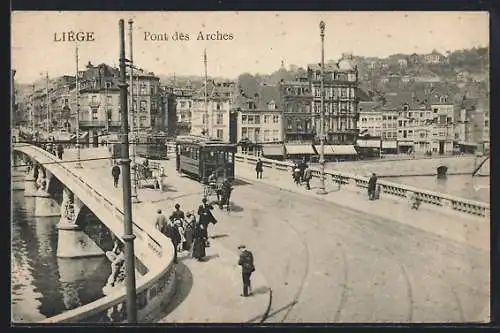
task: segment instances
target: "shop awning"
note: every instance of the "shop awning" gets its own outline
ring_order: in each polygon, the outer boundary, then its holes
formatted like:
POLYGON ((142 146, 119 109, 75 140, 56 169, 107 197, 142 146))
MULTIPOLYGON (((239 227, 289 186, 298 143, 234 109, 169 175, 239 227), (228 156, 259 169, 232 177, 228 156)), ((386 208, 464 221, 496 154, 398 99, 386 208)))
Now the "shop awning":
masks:
POLYGON ((414 142, 412 141, 398 141, 398 145, 401 146, 414 146, 414 142))
POLYGON ((395 141, 382 141, 382 148, 389 149, 397 149, 397 142, 395 141))
POLYGON ((457 144, 465 146, 473 146, 475 147, 479 144, 472 142, 460 142, 457 144))
MULTIPOLYGON (((335 155, 333 148, 333 146, 329 145, 324 145, 324 154, 327 155, 335 155)), ((321 150, 321 146, 319 145, 315 145, 314 147, 317 152, 318 156, 319 155, 321 150)))
POLYGON ((368 148, 380 148, 380 140, 357 140, 357 144, 359 147, 368 148))
POLYGON ((286 147, 286 151, 288 155, 314 155, 316 154, 312 146, 313 145, 303 145, 305 144, 299 145, 290 145, 292 144, 284 146, 286 147))
POLYGON ((263 145, 262 148, 262 152, 264 156, 282 156, 283 154, 283 145, 263 145))
POLYGON ((353 145, 333 145, 330 147, 332 147, 334 155, 357 155, 357 151, 355 149, 353 145))

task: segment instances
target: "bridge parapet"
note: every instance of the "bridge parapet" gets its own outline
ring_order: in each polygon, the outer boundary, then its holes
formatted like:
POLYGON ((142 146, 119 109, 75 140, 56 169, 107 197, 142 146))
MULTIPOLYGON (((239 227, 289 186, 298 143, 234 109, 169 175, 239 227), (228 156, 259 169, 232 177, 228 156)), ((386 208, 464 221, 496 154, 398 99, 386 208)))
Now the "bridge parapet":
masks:
MULTIPOLYGON (((133 231, 137 238, 135 243, 136 257, 147 267, 148 272, 137 281, 137 296, 138 320, 145 321, 154 317, 169 300, 175 289, 175 265, 173 265, 173 250, 170 241, 153 226, 150 222, 141 218, 142 213, 134 214, 133 231)), ((105 195, 105 191, 100 188, 94 188, 68 166, 49 153, 40 148, 25 144, 15 144, 13 149, 20 151, 41 163, 57 178, 85 203, 106 226, 122 241, 124 215, 121 201, 105 195)), ((126 293, 125 288, 117 288, 112 293, 96 301, 44 320, 43 323, 107 322, 121 322, 126 320, 126 293)))
MULTIPOLYGON (((486 203, 470 200, 428 190, 418 188, 402 184, 394 183, 383 180, 379 180, 376 184, 380 186, 381 193, 389 194, 392 197, 407 200, 413 195, 423 204, 469 215, 486 218, 490 218, 490 205, 486 203)), ((341 187, 346 185, 357 190, 362 190, 367 188, 369 178, 344 172, 328 170, 324 173, 332 182, 337 184, 341 187)), ((290 171, 294 163, 273 160, 260 157, 260 159, 265 167, 285 171, 290 171)), ((258 162, 259 157, 237 154, 235 156, 236 162, 254 165, 258 162)), ((312 168, 313 177, 320 177, 321 173, 318 168, 312 168)))

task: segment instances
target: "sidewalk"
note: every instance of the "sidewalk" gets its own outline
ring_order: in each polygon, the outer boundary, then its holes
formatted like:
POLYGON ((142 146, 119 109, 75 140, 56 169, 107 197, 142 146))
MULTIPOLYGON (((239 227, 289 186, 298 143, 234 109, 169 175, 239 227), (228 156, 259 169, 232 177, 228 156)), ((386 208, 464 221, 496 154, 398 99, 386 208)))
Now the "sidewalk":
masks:
MULTIPOLYGON (((237 249, 227 249, 220 245, 215 239, 210 239, 211 245, 207 250, 207 262, 199 262, 191 258, 190 253, 184 252, 179 254, 179 264, 177 264, 177 285, 176 292, 166 309, 162 313, 162 318, 157 322, 168 323, 235 323, 258 322, 267 310, 269 302, 269 290, 267 282, 263 276, 257 272, 252 277, 252 284, 255 294, 245 299, 239 295, 242 293, 241 268, 237 265, 238 257, 237 249)), ((174 208, 175 203, 179 202, 183 211, 196 210, 201 201, 203 191, 201 186, 197 183, 177 175, 170 161, 165 161, 164 165, 167 176, 165 180, 166 188, 163 192, 151 189, 140 189, 138 195, 140 202, 133 204, 133 217, 139 216, 154 223, 157 209, 162 209, 164 215, 169 215, 174 208)), ((75 173, 79 174, 103 194, 118 202, 122 202, 121 178, 119 188, 113 188, 109 162, 102 161, 85 161, 83 169, 72 169, 75 173)), ((216 217, 220 223, 227 223, 227 214, 220 214, 216 207, 216 217)), ((70 153, 64 159, 72 160, 74 154, 70 153)), ((88 151, 84 155, 88 158, 88 151)))
POLYGON ((459 242, 463 242, 484 250, 489 251, 490 247, 490 225, 489 220, 470 217, 462 214, 444 210, 440 213, 439 208, 428 208, 423 206, 417 211, 409 209, 409 205, 403 200, 394 199, 382 193, 380 200, 371 201, 367 199, 366 191, 353 191, 343 186, 339 191, 339 187, 326 179, 325 184, 328 194, 324 195, 315 194, 319 186, 319 179, 313 178, 311 182, 311 190, 307 191, 304 187, 295 185, 292 179, 291 172, 282 171, 268 168, 264 168, 263 179, 256 179, 254 165, 237 163, 235 172, 237 177, 252 183, 260 183, 277 187, 281 190, 302 194, 316 199, 334 203, 355 210, 408 225, 459 242))

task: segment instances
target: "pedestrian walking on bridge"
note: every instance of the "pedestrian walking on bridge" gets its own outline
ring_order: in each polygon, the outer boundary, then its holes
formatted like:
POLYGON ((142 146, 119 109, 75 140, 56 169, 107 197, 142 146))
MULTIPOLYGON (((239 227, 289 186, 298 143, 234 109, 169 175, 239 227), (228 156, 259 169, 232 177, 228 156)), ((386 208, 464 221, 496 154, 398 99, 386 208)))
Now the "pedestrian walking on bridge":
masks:
POLYGON ((117 163, 115 163, 112 169, 112 175, 114 182, 114 187, 117 188, 118 186, 118 182, 121 171, 121 170, 117 163))
POLYGON ((372 175, 369 180, 368 183, 368 192, 369 200, 373 200, 375 199, 375 195, 377 182, 377 177, 375 173, 372 173, 372 175))
POLYGON ((263 165, 263 163, 260 158, 259 158, 256 164, 255 170, 256 170, 257 179, 262 179, 263 165))
POLYGON ((306 164, 306 169, 304 171, 304 180, 306 185, 306 189, 309 190, 310 190, 310 181, 312 178, 312 172, 311 168, 307 165, 306 164))
POLYGON ((247 250, 245 245, 239 245, 238 249, 240 253, 238 264, 242 269, 243 294, 240 296, 247 297, 252 294, 251 281, 251 274, 255 271, 254 260, 253 255, 251 251, 247 250))

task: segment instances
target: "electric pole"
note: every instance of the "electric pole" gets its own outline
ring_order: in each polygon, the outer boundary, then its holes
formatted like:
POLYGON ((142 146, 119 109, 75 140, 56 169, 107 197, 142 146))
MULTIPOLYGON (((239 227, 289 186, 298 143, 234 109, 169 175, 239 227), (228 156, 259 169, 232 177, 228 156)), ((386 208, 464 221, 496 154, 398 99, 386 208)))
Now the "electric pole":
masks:
POLYGON ((76 90, 76 143, 77 157, 77 161, 75 165, 76 168, 82 168, 80 156, 80 146, 79 142, 80 138, 79 118, 80 108, 79 93, 80 95, 79 78, 79 62, 78 45, 77 45, 75 50, 76 64, 76 79, 75 83, 77 84, 75 86, 76 90))
POLYGON ((324 39, 325 33, 324 33, 326 25, 322 20, 319 25, 320 29, 321 45, 321 82, 320 86, 321 94, 321 100, 320 127, 320 168, 321 172, 320 177, 320 187, 316 194, 326 194, 325 185, 325 162, 324 157, 325 133, 325 128, 324 121, 325 123, 324 97, 325 93, 324 92, 324 39))
POLYGON ((47 124, 46 126, 47 134, 48 135, 50 131, 50 106, 49 87, 49 77, 48 72, 45 73, 46 83, 46 94, 47 112, 47 120, 46 118, 47 124))
POLYGON ((137 315, 135 269, 134 241, 135 237, 133 233, 132 220, 131 183, 128 134, 129 131, 128 126, 127 86, 126 79, 125 39, 124 24, 124 20, 120 18, 119 25, 120 53, 119 64, 120 62, 120 104, 122 115, 121 154, 123 198, 124 224, 124 235, 122 236, 125 243, 126 259, 126 276, 127 306, 127 323, 132 324, 137 323, 137 315))
POLYGON ((205 113, 206 135, 209 136, 209 126, 208 121, 209 123, 208 104, 208 88, 207 83, 208 85, 207 68, 207 56, 206 49, 204 49, 204 72, 205 80, 204 95, 205 113))
MULTIPOLYGON (((132 189, 131 193, 132 197, 132 202, 136 203, 139 202, 137 191, 137 182, 136 171, 137 167, 136 162, 136 146, 137 142, 136 127, 136 114, 137 108, 134 102, 133 97, 133 71, 134 67, 133 60, 133 20, 130 18, 128 22, 129 26, 129 52, 130 57, 129 61, 130 75, 130 100, 131 124, 130 129, 132 133, 132 152, 131 173, 131 177, 132 189)), ((139 103, 139 98, 137 98, 137 103, 139 103)))

